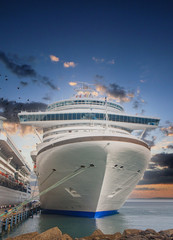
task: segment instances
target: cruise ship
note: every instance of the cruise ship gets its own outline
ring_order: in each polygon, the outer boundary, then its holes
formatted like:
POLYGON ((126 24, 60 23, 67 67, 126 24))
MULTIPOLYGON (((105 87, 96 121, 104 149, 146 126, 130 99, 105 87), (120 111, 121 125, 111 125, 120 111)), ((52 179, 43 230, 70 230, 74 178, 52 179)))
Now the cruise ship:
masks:
POLYGON ((46 112, 22 112, 18 114, 21 124, 31 125, 35 127, 43 129, 43 136, 35 151, 30 153, 35 165, 35 171, 38 178, 38 184, 40 192, 44 191, 54 184, 75 171, 80 168, 87 168, 82 173, 61 184, 61 185, 41 196, 40 200, 42 208, 45 212, 95 218, 117 213, 118 209, 122 206, 138 182, 142 178, 150 159, 150 147, 140 138, 135 137, 132 133, 135 130, 141 130, 152 129, 157 127, 159 123, 159 118, 134 115, 127 115, 121 105, 106 98, 99 99, 97 90, 88 85, 84 84, 76 89, 76 95, 70 99, 58 101, 48 106, 46 112))
POLYGON ((29 178, 31 171, 29 167, 26 163, 24 158, 21 154, 19 150, 8 134, 3 127, 3 123, 6 119, 5 118, 0 116, 0 208, 2 207, 6 207, 10 205, 16 205, 24 201, 29 198, 30 198, 31 194, 31 190, 29 180, 29 178))

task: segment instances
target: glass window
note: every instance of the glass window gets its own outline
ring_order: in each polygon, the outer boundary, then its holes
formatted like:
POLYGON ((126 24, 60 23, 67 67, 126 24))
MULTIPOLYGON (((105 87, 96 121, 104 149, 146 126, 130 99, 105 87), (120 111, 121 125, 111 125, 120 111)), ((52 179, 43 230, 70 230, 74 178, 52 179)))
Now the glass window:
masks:
POLYGON ((84 113, 81 114, 81 119, 86 119, 86 114, 84 113))
POLYGON ((124 122, 127 122, 128 120, 127 116, 124 116, 124 122))
POLYGON ((80 119, 80 113, 77 113, 77 119, 80 119))
POLYGON ((104 118, 104 114, 100 113, 100 120, 103 120, 104 118))
POLYGON ((99 113, 96 113, 96 119, 99 120, 100 118, 99 113))
POLYGON ((76 113, 73 113, 73 120, 76 120, 76 113))
POLYGON ((68 114, 64 114, 64 120, 68 120, 68 114))
POLYGON ((35 121, 40 121, 40 115, 35 115, 35 121))
POLYGON ((71 120, 72 120, 72 114, 70 112, 68 115, 68 119, 71 120))

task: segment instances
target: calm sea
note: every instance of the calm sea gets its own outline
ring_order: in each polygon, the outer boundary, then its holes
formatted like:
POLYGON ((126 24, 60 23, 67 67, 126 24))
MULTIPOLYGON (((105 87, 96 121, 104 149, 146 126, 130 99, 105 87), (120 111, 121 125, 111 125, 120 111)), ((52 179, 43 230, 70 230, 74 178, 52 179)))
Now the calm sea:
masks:
POLYGON ((128 200, 123 207, 119 210, 119 214, 97 219, 93 219, 74 217, 55 215, 48 215, 42 214, 34 215, 33 219, 31 218, 25 221, 7 235, 3 235, 2 239, 9 237, 16 236, 24 233, 37 231, 41 233, 42 232, 50 228, 57 226, 60 228, 63 233, 67 233, 73 237, 82 237, 90 235, 94 230, 99 229, 105 233, 111 234, 117 232, 123 232, 124 229, 131 228, 143 229, 151 228, 157 231, 162 230, 173 228, 173 200, 163 199, 155 200, 128 200))

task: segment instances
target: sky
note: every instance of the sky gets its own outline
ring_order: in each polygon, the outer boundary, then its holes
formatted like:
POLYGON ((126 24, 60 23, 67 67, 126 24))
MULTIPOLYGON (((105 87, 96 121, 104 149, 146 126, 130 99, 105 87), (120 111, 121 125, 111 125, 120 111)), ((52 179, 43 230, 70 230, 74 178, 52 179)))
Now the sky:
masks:
POLYGON ((19 148, 29 164, 33 165, 28 153, 35 148, 35 144, 39 141, 31 127, 20 126, 18 122, 17 113, 23 110, 32 111, 45 110, 47 105, 56 101, 72 97, 74 93, 73 87, 68 82, 85 82, 96 85, 98 91, 121 103, 127 113, 149 116, 160 117, 160 123, 158 129, 153 131, 146 131, 143 138, 151 147, 152 158, 143 178, 133 192, 131 197, 138 198, 163 197, 173 197, 173 84, 173 0, 167 0, 95 0, 91 1, 87 0, 80 1, 74 0, 51 0, 47 1, 19 0, 0 0, 0 114, 8 119, 4 125, 14 141, 19 148))

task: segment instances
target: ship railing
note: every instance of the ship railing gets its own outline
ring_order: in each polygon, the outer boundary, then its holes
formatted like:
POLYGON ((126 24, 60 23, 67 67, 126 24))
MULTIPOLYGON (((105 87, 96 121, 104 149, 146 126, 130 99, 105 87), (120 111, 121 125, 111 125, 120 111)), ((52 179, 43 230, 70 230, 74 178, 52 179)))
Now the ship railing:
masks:
POLYGON ((27 191, 26 187, 21 185, 13 180, 13 181, 5 177, 0 175, 0 186, 3 186, 11 189, 20 191, 25 192, 27 191))

